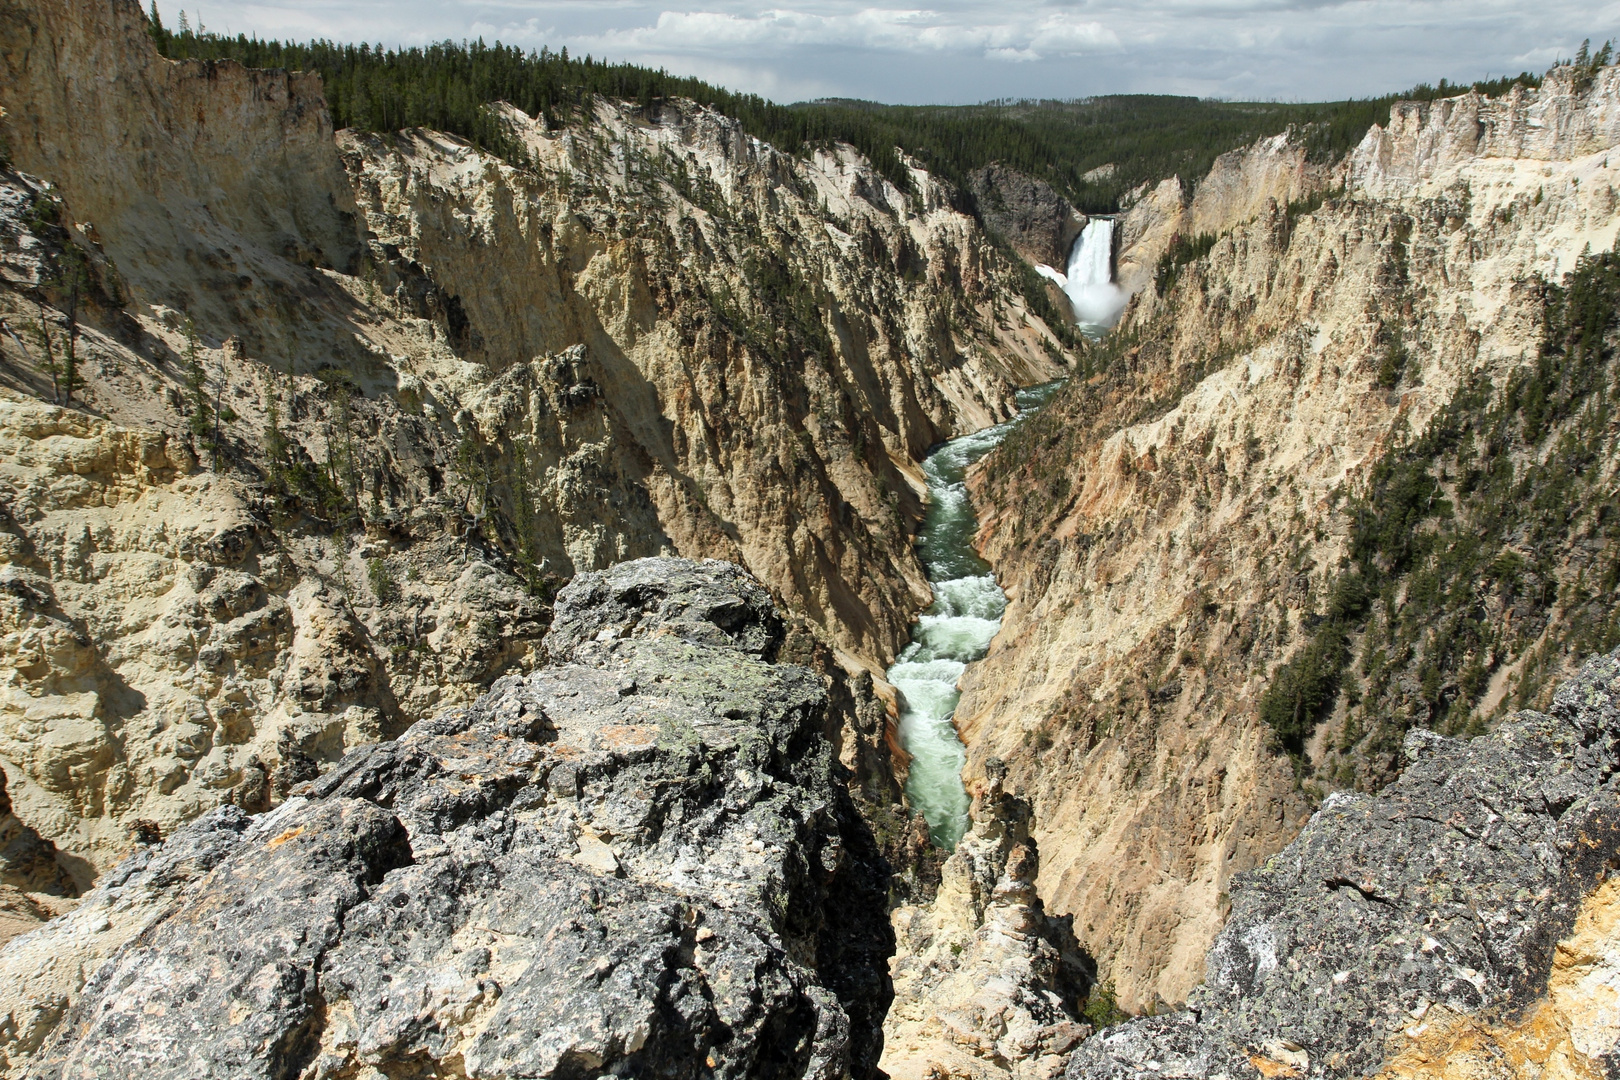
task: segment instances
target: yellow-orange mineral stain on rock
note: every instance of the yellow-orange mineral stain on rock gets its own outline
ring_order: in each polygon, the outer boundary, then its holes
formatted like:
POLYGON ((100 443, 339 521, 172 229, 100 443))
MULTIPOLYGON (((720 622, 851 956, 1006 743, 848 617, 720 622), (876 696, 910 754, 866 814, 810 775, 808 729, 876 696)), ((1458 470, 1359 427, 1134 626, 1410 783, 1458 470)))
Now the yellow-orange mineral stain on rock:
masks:
POLYGON ((303 825, 286 830, 269 841, 266 846, 271 849, 276 848, 300 835, 305 831, 303 825))
POLYGON ((1558 945, 1546 995, 1517 1019, 1497 1024, 1478 1016, 1463 1017, 1427 1015, 1426 1022, 1409 1027, 1379 1080, 1605 1080, 1599 1056, 1620 1042, 1620 875, 1603 883, 1585 901, 1570 935, 1558 945))

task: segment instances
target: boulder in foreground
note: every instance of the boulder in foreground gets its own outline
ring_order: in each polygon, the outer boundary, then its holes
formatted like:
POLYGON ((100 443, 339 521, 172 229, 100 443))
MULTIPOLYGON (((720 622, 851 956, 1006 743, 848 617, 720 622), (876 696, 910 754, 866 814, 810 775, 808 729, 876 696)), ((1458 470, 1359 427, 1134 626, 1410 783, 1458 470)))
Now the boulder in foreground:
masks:
POLYGON ((231 806, 213 812, 111 873, 74 914, 13 942, 0 956, 0 976, 10 976, 10 1070, 40 1077, 127 1075, 185 1078, 388 1076, 525 1077, 865 1077, 873 1074, 891 993, 885 964, 894 944, 885 916, 887 870, 849 800, 821 732, 826 701, 820 678, 807 669, 768 662, 782 629, 765 590, 730 564, 654 558, 579 577, 559 595, 548 648, 555 665, 502 681, 472 705, 414 725, 400 740, 359 749, 275 810, 254 820, 231 806), (56 957, 51 986, 38 974, 42 956, 56 957))

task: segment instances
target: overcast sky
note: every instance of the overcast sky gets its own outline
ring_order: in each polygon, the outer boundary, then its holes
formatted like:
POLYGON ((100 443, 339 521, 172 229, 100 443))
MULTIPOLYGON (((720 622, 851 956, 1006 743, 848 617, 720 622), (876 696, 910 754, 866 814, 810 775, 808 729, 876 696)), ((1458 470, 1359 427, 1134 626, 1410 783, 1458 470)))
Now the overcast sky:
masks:
MULTIPOLYGON (((897 103, 971 103, 999 97, 1074 97, 1113 92, 1182 93, 1236 99, 1322 100, 1391 92, 1444 77, 1458 81, 1546 68, 1554 59, 1570 56, 1584 37, 1620 39, 1620 0, 1094 0, 784 0, 788 6, 767 9, 735 0, 206 0, 185 10, 211 30, 300 39, 315 36, 398 45, 481 37, 535 49, 543 45, 656 66, 786 102, 835 95, 897 103)), ((159 0, 165 22, 173 27, 182 3, 159 0)))

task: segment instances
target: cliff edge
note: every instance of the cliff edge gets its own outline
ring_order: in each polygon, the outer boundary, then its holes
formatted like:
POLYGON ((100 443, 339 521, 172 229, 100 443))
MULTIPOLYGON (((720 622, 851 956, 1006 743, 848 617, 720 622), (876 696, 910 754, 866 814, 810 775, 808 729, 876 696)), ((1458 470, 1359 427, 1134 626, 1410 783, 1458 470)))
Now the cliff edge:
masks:
MULTIPOLYGON (((1479 1030, 1512 1027, 1536 1009, 1556 968, 1567 968, 1580 949, 1561 943, 1593 905, 1613 906, 1612 889, 1598 889, 1612 871, 1620 836, 1620 651, 1591 661, 1557 693, 1549 711, 1516 713, 1488 736, 1462 741, 1414 730, 1406 739, 1411 766, 1378 796, 1335 793, 1286 849, 1232 883, 1232 914, 1206 957, 1207 981, 1189 997, 1187 1011, 1120 1024, 1086 1043, 1069 1061, 1067 1080, 1137 1077, 1342 1077, 1370 1075, 1392 1057, 1411 1070, 1414 1049, 1446 1032, 1455 1053, 1463 1017, 1479 1030)), ((1599 978, 1589 988, 1584 1009, 1567 1011, 1562 1024, 1546 1023, 1539 1063, 1551 1072, 1516 1072, 1511 1051, 1499 1054, 1498 1068, 1474 1076, 1611 1076, 1620 1048, 1613 982, 1599 978)), ((1584 950, 1613 955, 1620 946, 1611 911, 1604 940, 1586 940, 1584 950)))
POLYGON ((11 942, 0 955, 6 1076, 60 1077, 138 1069, 153 1077, 425 1076, 863 1077, 873 1075, 891 991, 885 964, 894 944, 884 911, 888 871, 851 802, 822 732, 827 693, 812 670, 772 662, 784 630, 764 588, 734 565, 651 558, 580 576, 560 594, 547 644, 554 665, 502 680, 474 703, 417 723, 397 741, 358 749, 271 813, 255 818, 225 806, 124 862, 68 916, 11 942))

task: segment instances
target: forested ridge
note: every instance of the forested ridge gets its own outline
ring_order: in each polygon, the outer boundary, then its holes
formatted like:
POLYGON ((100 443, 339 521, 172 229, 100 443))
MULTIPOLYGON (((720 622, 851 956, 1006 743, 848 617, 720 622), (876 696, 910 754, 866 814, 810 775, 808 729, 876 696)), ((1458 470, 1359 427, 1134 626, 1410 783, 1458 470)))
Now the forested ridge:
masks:
MULTIPOLYGON (((1393 100, 1463 92, 1467 88, 1445 83, 1375 99, 1312 104, 1231 102, 1160 95, 1114 95, 1067 101, 1004 101, 971 106, 891 106, 839 99, 787 105, 643 66, 570 56, 566 49, 532 51, 479 41, 397 49, 322 41, 300 43, 200 32, 183 22, 176 30, 164 26, 154 6, 148 16, 149 33, 161 54, 172 59, 236 60, 249 66, 319 72, 336 126, 379 132, 425 127, 449 132, 509 158, 520 153, 484 107, 501 100, 555 125, 574 122, 594 94, 649 105, 669 98, 688 98, 733 117, 750 133, 790 154, 843 141, 855 147, 901 191, 911 190, 911 179, 897 148, 955 186, 969 212, 967 174, 995 160, 1050 183, 1086 213, 1117 211, 1120 197, 1140 184, 1176 174, 1190 180, 1204 175, 1219 154, 1300 124, 1313 156, 1332 160, 1356 144, 1371 124, 1385 122, 1393 100)), ((1486 93, 1501 93, 1516 81, 1539 82, 1528 74, 1474 86, 1486 93)))

